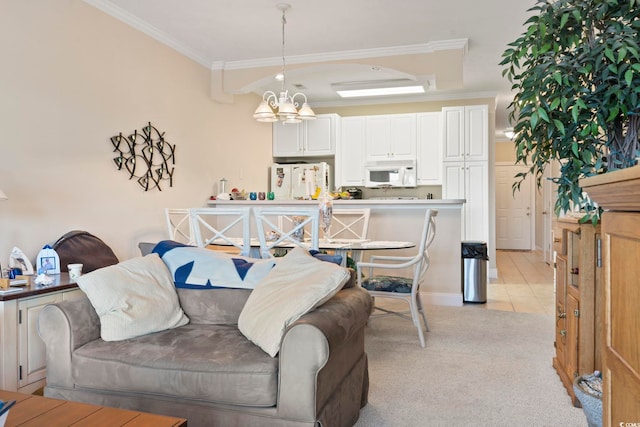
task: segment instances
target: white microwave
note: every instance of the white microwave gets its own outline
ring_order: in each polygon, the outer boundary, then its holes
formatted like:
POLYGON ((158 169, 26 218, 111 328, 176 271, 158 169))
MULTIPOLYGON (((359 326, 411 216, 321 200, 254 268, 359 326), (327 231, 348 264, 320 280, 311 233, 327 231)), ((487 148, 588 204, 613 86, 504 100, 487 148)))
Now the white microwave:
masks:
POLYGON ((373 188, 378 187, 416 187, 416 160, 384 160, 382 161, 374 161, 365 163, 365 187, 373 188))

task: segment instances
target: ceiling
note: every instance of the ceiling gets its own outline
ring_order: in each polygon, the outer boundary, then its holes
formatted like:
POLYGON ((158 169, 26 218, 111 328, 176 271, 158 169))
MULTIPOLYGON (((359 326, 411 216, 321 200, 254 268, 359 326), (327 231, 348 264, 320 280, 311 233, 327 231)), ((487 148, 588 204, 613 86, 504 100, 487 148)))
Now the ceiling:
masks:
MULTIPOLYGON (((292 6, 286 13, 285 40, 285 55, 287 66, 287 84, 302 86, 311 106, 348 105, 331 90, 331 83, 377 79, 407 78, 430 84, 427 94, 362 101, 368 103, 402 102, 489 97, 497 97, 496 136, 501 137, 504 129, 509 127, 506 109, 512 98, 509 81, 502 77, 501 56, 507 45, 523 32, 523 24, 536 0, 402 0, 285 0, 292 6), (447 69, 438 64, 432 65, 440 69, 440 76, 413 74, 400 67, 394 67, 393 58, 376 69, 380 57, 415 52, 427 54, 452 46, 461 47, 461 61, 447 69), (448 74, 460 76, 459 84, 443 84, 448 74), (360 58, 355 61, 330 61, 347 57, 360 58)), ((250 67, 282 66, 282 39, 281 12, 276 6, 280 0, 84 0, 92 5, 157 39, 208 68, 227 70, 250 67)), ((278 91, 281 85, 268 76, 243 87, 247 90, 260 94, 266 89, 278 91)))

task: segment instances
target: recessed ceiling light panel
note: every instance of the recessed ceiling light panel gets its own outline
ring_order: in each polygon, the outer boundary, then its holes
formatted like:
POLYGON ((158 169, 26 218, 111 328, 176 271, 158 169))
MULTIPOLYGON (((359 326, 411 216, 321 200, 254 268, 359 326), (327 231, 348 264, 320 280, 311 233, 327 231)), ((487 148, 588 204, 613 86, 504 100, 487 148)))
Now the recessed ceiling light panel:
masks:
POLYGON ((424 87, 420 85, 414 85, 412 86, 386 87, 362 89, 338 90, 336 92, 339 96, 343 98, 366 97, 398 95, 416 94, 425 93, 424 87))

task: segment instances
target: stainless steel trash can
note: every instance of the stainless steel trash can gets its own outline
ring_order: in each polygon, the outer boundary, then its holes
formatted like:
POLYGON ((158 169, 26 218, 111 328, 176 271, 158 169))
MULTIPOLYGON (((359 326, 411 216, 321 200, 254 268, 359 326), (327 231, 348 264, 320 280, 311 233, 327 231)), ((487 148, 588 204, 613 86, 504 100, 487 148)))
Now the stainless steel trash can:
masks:
POLYGON ((472 241, 462 242, 462 284, 463 302, 486 303, 487 299, 487 264, 488 258, 486 242, 472 241))

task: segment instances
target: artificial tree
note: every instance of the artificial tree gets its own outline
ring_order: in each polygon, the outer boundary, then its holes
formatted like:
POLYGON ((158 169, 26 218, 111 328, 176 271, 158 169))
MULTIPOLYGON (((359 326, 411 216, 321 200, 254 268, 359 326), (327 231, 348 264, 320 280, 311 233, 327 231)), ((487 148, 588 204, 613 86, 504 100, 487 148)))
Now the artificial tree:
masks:
POLYGON ((640 0, 538 0, 530 10, 533 14, 525 23, 526 31, 507 47, 502 56, 503 74, 512 82, 515 95, 510 107, 510 119, 514 127, 517 162, 530 166, 527 173, 518 174, 520 180, 514 184, 514 192, 528 174, 534 175, 540 187, 544 170, 552 160, 560 161, 560 176, 551 178, 558 186, 558 195, 555 206, 556 215, 567 211, 577 205, 586 211, 585 219, 597 220, 598 211, 582 191, 578 182, 580 178, 635 165, 639 149, 640 105, 640 0))

